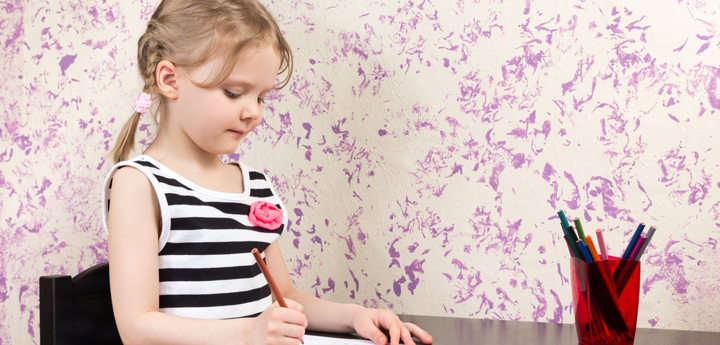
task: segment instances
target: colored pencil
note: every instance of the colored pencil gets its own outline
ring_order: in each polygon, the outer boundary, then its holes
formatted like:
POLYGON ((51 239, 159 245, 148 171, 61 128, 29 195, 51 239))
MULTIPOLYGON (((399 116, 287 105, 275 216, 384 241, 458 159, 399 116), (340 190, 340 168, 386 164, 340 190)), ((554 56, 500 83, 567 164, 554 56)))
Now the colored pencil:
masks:
POLYGON ((583 255, 583 259, 587 262, 592 262, 594 261, 587 247, 582 241, 583 240, 577 240, 576 243, 577 245, 580 249, 583 255))
POLYGON ((634 248, 635 248, 636 244, 640 237, 645 226, 645 223, 640 223, 633 236, 624 253, 623 254, 622 259, 623 259, 627 260, 630 256, 631 255, 634 248))
POLYGON ((557 212, 559 217, 560 218, 563 229, 567 229, 570 225, 565 214, 563 210, 561 210, 557 212))
POLYGON ((618 297, 620 297, 630 278, 635 270, 639 270, 640 263, 632 260, 621 260, 615 271, 613 276, 614 280, 615 289, 618 297), (618 274, 616 273, 621 272, 618 274))
POLYGON ((579 257, 575 254, 574 250, 574 248, 570 243, 570 241, 568 235, 564 235, 563 237, 565 241, 571 256, 572 257, 579 257))
POLYGON ((573 219, 578 235, 579 239, 581 239, 587 246, 587 244, 585 241, 585 234, 581 224, 580 218, 576 217, 573 219))
MULTIPOLYGON (((288 308, 286 303, 283 297, 275 283, 260 254, 257 248, 252 248, 251 252, 256 260, 270 288, 273 295, 278 302, 279 307, 288 308)), ((303 344, 305 344, 301 336, 300 341, 303 344)))
POLYGON ((646 238, 639 250, 634 260, 639 261, 650 241, 655 232, 656 228, 655 226, 651 226, 646 235, 646 238))
POLYGON ((593 258, 594 261, 601 261, 600 257, 598 255, 591 237, 589 235, 585 237, 586 243, 590 253, 593 258))
MULTIPOLYGON (((619 305, 616 294, 612 287, 612 282, 604 275, 600 269, 596 270, 587 269, 588 285, 594 285, 597 289, 591 298, 597 303, 597 307, 603 315, 602 319, 607 323, 608 327, 613 329, 621 333, 627 331, 627 326, 618 307, 619 305)), ((582 240, 577 240, 577 246, 580 247, 589 264, 594 261, 589 251, 588 246, 583 243, 582 240)))
POLYGON ((608 260, 608 255, 602 231, 601 229, 597 229, 596 232, 596 236, 598 240, 598 244, 600 248, 600 251, 602 260, 608 260))
MULTIPOLYGON (((576 243, 579 239, 573 227, 574 226, 568 226, 567 229, 567 231, 570 237, 572 243, 576 243)), ((580 251, 580 249, 578 246, 578 251, 580 251)), ((582 257, 581 255, 580 257, 582 257)))
POLYGON ((639 240, 638 240, 636 245, 631 254, 629 258, 629 260, 634 260, 643 244, 646 240, 646 236, 645 235, 641 235, 639 240))
POLYGON ((567 237, 567 242, 573 256, 573 257, 577 257, 581 258, 582 257, 580 253, 574 244, 572 238, 569 234, 568 230, 565 228, 563 228, 564 237, 567 237))
POLYGON ((284 300, 272 277, 263 260, 257 248, 253 248, 251 252, 255 258, 264 276, 267 281, 273 295, 278 302, 281 307, 287 308, 287 305, 284 300))
MULTIPOLYGON (((625 267, 628 263, 629 258, 632 252, 635 247, 644 227, 645 227, 645 223, 640 223, 632 237, 627 247, 622 255, 621 260, 613 273, 613 278, 617 291, 619 297, 622 292, 626 281, 626 267, 625 267)), ((630 266, 634 269, 634 264, 630 266)))
POLYGON ((593 242, 592 238, 588 235, 585 239, 590 253, 595 261, 597 265, 598 269, 601 273, 607 289, 612 294, 613 300, 616 306, 618 306, 617 296, 612 281, 612 277, 609 266, 607 261, 602 261, 598 255, 593 242))

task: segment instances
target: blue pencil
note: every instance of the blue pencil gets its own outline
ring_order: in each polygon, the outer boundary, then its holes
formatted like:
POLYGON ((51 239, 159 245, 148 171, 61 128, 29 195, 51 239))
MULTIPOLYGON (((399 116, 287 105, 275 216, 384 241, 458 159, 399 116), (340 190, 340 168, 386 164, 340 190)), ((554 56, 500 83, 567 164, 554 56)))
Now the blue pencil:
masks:
POLYGON ((633 236, 625 251, 622 256, 622 259, 627 260, 632 252, 645 226, 645 223, 640 223, 633 236))
POLYGON ((590 262, 594 262, 594 261, 591 255, 587 246, 581 241, 583 240, 577 240, 576 244, 580 249, 584 257, 585 261, 590 262))

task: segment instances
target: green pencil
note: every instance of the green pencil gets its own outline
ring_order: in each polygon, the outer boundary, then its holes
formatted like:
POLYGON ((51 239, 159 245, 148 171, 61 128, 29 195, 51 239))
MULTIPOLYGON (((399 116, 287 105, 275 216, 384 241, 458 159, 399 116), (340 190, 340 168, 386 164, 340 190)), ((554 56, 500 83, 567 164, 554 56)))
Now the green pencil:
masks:
POLYGON ((578 237, 587 245, 585 238, 585 235, 579 218, 577 217, 576 216, 573 220, 578 233, 578 237))

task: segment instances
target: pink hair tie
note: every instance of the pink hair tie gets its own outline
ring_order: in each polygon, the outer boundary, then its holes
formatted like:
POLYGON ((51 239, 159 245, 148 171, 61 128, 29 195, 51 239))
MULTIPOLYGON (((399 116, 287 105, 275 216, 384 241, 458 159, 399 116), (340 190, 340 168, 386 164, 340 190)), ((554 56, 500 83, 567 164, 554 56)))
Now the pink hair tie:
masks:
POLYGON ((151 107, 152 103, 151 95, 147 93, 143 92, 141 92, 138 96, 134 103, 135 105, 135 111, 141 114, 143 114, 151 107))

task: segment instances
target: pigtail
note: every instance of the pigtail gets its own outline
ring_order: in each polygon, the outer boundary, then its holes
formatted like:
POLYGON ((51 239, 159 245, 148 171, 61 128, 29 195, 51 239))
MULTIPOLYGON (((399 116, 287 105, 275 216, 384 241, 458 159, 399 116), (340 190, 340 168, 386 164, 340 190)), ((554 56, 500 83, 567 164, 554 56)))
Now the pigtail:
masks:
MULTIPOLYGON (((145 34, 141 36, 138 42, 138 65, 141 76, 144 81, 144 85, 143 92, 149 94, 153 98, 157 98, 155 92, 157 89, 155 81, 155 70, 158 64, 161 59, 162 53, 161 47, 153 37, 154 27, 154 18, 148 24, 148 28, 145 34)), ((116 144, 111 153, 114 162, 117 163, 128 159, 135 146, 135 136, 142 113, 135 111, 124 125, 118 137, 116 144)), ((157 125, 157 120, 153 112, 153 120, 157 125)))
POLYGON ((120 133, 116 144, 111 153, 114 161, 116 163, 126 160, 134 148, 135 142, 134 140, 137 129, 141 113, 135 112, 133 114, 123 127, 120 133))

